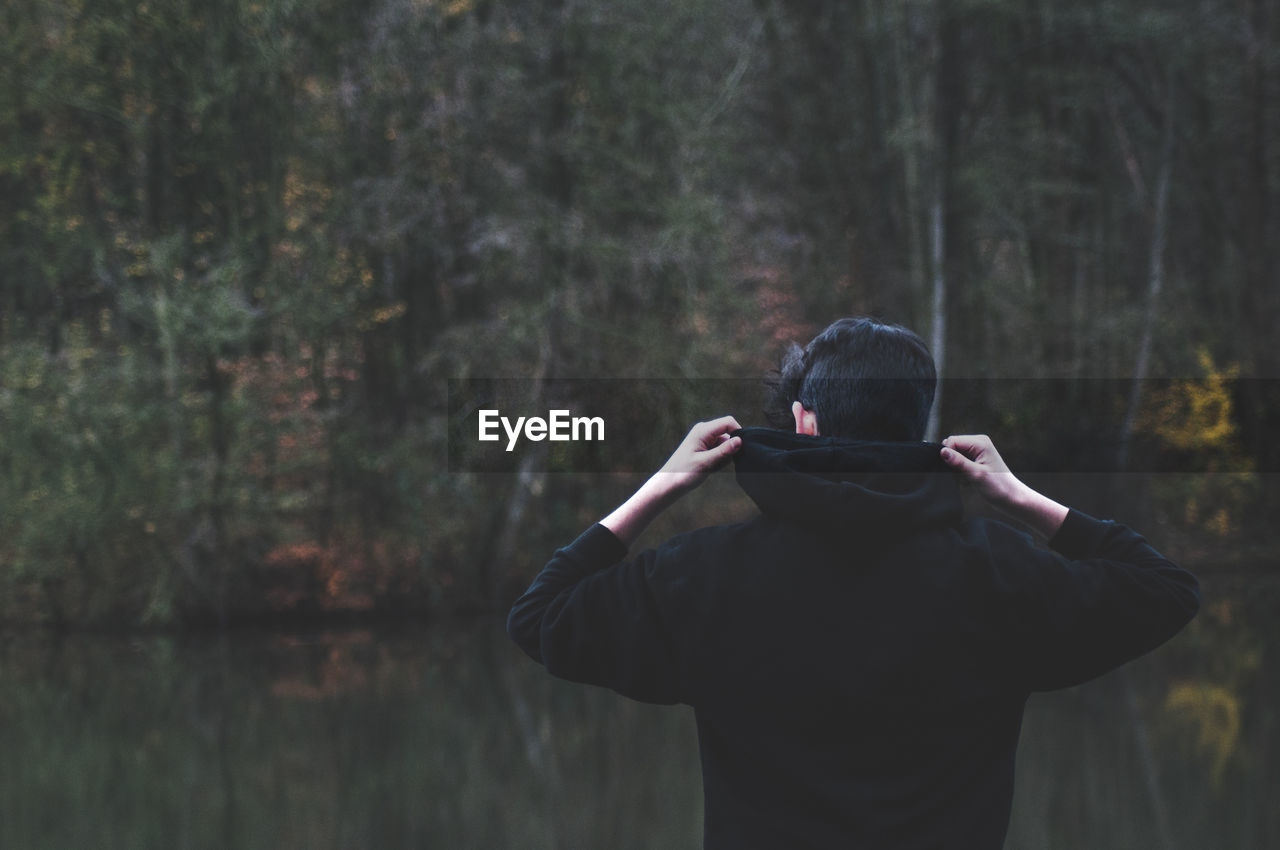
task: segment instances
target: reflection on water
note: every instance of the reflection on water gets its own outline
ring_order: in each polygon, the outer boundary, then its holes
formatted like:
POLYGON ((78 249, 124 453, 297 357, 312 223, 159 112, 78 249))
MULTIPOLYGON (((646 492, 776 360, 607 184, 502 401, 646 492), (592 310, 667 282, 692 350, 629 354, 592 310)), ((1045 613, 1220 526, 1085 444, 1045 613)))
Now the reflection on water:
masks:
MULTIPOLYGON (((507 643, 496 620, 394 633, 349 631, 310 635, 235 634, 224 638, 3 638, 0 647, 0 847, 280 848, 699 848, 702 789, 689 710, 640 706, 599 690, 555 682, 507 643)), ((1172 644, 1137 664, 1076 690, 1032 698, 1024 727, 1009 848, 1259 848, 1280 846, 1280 811, 1273 807, 1280 750, 1272 708, 1276 704, 1277 594, 1261 585, 1210 585, 1204 614, 1172 644)))

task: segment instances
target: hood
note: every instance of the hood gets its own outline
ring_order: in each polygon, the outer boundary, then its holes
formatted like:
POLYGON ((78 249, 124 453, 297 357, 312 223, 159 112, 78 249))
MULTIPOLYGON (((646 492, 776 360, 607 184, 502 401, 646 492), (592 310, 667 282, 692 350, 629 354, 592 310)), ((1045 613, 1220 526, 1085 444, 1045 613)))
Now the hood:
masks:
POLYGON ((747 428, 732 432, 744 441, 734 458, 737 481, 765 515, 793 521, 826 535, 859 537, 862 541, 890 540, 930 526, 957 524, 963 515, 958 476, 940 458, 941 445, 932 443, 859 441, 830 437, 816 437, 762 428, 747 428))

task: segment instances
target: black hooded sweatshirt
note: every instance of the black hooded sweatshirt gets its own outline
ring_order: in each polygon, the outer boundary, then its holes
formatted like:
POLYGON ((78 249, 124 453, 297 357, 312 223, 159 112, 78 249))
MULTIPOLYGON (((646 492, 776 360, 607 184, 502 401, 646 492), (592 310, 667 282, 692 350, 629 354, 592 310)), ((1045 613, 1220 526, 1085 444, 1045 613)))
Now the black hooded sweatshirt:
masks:
POLYGON ((734 458, 738 480, 762 512, 750 521, 689 532, 627 560, 627 547, 599 523, 557 552, 508 615, 508 634, 554 676, 604 686, 644 702, 690 704, 695 710, 703 772, 705 848, 876 848, 1001 848, 1007 829, 1020 724, 1027 695, 1084 682, 1158 646, 1182 628, 1200 607, 1198 583, 1128 528, 1072 510, 1046 550, 1004 523, 963 517, 958 478, 941 460, 936 444, 859 442, 752 428, 739 431, 744 443, 734 458))

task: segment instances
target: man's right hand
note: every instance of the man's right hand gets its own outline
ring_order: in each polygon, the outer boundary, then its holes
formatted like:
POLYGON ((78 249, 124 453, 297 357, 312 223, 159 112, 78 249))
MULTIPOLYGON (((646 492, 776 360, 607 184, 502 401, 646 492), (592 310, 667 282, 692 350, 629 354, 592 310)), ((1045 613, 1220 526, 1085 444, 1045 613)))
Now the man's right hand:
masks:
POLYGON ((1032 489, 1014 476, 999 454, 989 437, 985 435, 953 435, 943 440, 942 460, 955 469, 992 505, 1028 525, 1048 538, 1052 537, 1061 526, 1068 512, 1067 508, 1032 489))
POLYGON ((987 435, 954 435, 943 440, 942 460, 959 471, 967 482, 975 487, 984 498, 994 505, 999 506, 1013 499, 1021 483, 1015 478, 987 435))

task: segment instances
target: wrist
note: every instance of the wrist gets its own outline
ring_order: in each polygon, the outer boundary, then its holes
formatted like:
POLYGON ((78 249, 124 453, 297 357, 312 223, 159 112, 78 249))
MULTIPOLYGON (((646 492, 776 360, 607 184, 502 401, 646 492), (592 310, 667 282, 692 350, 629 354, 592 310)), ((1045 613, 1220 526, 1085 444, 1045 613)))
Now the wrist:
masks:
POLYGON ((1019 481, 1017 487, 1004 507, 1005 512, 1027 525, 1047 539, 1052 538, 1065 520, 1068 510, 1065 506, 1044 495, 1019 481))
POLYGON ((652 476, 626 501, 600 522, 624 544, 629 547, 653 519, 678 499, 685 492, 676 481, 676 474, 659 472, 652 476))
POLYGON ((679 473, 660 470, 649 477, 637 492, 637 496, 649 501, 657 502, 665 507, 676 500, 690 489, 683 481, 684 476, 679 473))
POLYGON ((1015 478, 1010 472, 1009 476, 1010 484, 1007 488, 1005 497, 1002 501, 1001 506, 1005 511, 1017 515, 1025 514, 1034 508, 1036 498, 1039 494, 1027 485, 1015 478))

